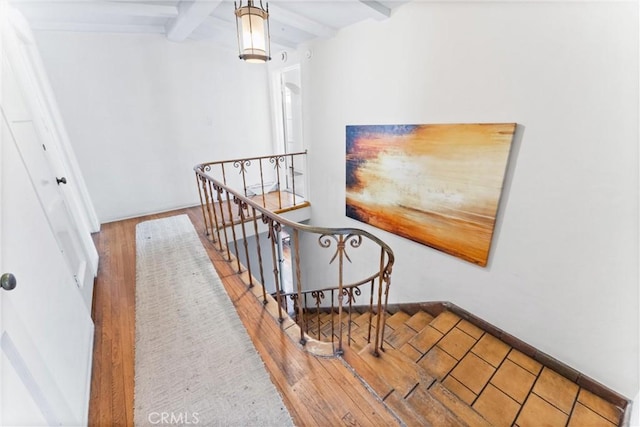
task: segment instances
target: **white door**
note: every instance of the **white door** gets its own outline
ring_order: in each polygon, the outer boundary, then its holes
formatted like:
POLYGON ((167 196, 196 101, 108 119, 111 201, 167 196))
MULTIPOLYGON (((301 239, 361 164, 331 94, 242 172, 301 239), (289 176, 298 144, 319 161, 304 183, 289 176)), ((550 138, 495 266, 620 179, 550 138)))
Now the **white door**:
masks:
POLYGON ((16 425, 34 426, 43 425, 82 425, 87 423, 93 335, 93 324, 53 233, 4 115, 0 116, 0 274, 12 273, 16 280, 16 287, 9 291, 0 287, 0 425, 16 425))
POLYGON ((24 121, 9 122, 10 131, 18 146, 23 159, 41 202, 49 222, 53 230, 60 249, 73 274, 77 287, 92 286, 93 277, 84 258, 78 230, 70 220, 71 215, 59 187, 66 184, 66 178, 55 176, 46 157, 46 145, 42 143, 36 131, 33 121, 28 120, 24 121))
MULTIPOLYGON (((82 294, 87 311, 91 311, 94 275, 82 242, 82 237, 68 206, 61 187, 67 185, 67 176, 55 176, 47 148, 53 137, 52 130, 43 125, 40 117, 34 116, 34 112, 42 111, 41 102, 36 93, 37 83, 33 79, 30 72, 23 66, 20 70, 21 79, 17 78, 15 67, 20 66, 19 53, 13 52, 13 62, 9 62, 8 55, 3 58, 3 107, 10 131, 17 144, 18 150, 43 207, 65 261, 71 270, 79 292, 82 294)), ((15 46, 19 44, 18 36, 7 32, 5 42, 6 46, 15 46)))

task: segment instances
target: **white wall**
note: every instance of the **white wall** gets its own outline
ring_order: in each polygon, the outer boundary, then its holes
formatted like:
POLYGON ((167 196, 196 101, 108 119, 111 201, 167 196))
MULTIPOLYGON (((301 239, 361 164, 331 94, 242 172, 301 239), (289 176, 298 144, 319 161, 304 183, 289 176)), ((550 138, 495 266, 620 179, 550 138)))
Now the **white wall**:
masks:
POLYGON ((314 225, 368 228, 393 247, 397 259, 392 278, 393 302, 451 301, 629 397, 636 396, 638 388, 638 9, 637 3, 579 2, 522 2, 422 3, 403 5, 387 21, 361 23, 341 31, 335 38, 311 44, 312 58, 303 62, 303 97, 305 101, 305 137, 308 145, 314 225), (519 128, 488 267, 482 268, 413 242, 373 228, 345 217, 345 124, 474 123, 478 122, 518 122, 519 128))
POLYGON ((252 155, 263 155, 272 151, 269 99, 266 66, 244 63, 231 51, 221 49, 206 41, 174 43, 159 35, 36 32, 37 41, 75 151, 101 222, 197 204, 199 200, 192 168, 196 163, 252 155))

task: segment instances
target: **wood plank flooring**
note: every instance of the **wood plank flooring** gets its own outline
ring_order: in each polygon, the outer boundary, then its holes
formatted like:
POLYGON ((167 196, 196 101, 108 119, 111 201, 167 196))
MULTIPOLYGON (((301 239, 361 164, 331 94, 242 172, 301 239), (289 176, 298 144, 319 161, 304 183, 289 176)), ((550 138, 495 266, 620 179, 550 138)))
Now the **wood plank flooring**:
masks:
MULTIPOLYGON (((237 275, 234 270, 202 235, 199 235, 241 319, 293 418, 296 425, 302 426, 323 425, 398 425, 398 421, 374 395, 368 391, 340 359, 315 357, 299 350, 266 311, 237 275)), ((133 426, 135 296, 135 226, 140 222, 180 214, 188 214, 199 233, 204 229, 200 207, 192 208, 105 224, 94 237, 100 256, 99 272, 95 285, 93 316, 96 328, 89 420, 91 426, 133 426)))

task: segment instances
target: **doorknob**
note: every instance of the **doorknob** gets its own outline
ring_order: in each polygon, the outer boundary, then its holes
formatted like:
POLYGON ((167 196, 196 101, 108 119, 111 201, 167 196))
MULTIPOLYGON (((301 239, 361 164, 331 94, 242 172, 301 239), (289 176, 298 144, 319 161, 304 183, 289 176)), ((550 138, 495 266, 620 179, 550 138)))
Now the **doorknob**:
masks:
POLYGON ((65 177, 57 178, 56 176, 56 181, 58 185, 63 184, 67 184, 67 181, 65 177))
POLYGON ((0 278, 0 287, 5 290, 9 291, 14 289, 17 285, 17 281, 14 275, 10 273, 4 273, 0 278))

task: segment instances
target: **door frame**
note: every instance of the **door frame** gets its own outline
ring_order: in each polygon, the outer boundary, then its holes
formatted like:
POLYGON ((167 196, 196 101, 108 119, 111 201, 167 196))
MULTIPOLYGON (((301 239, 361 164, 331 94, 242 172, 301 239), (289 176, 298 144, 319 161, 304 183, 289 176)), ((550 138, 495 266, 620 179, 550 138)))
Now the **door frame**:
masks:
MULTIPOLYGON (((301 64, 293 64, 286 67, 280 68, 273 70, 272 81, 273 105, 273 119, 275 136, 274 140, 276 144, 274 148, 276 153, 281 153, 286 152, 286 136, 284 110, 283 87, 282 83, 283 75, 288 72, 297 69, 301 76, 302 73, 301 64)), ((302 147, 306 148, 303 137, 302 143, 302 147)), ((300 123, 301 129, 304 129, 303 123, 300 123)), ((304 137, 304 132, 301 133, 304 137)))
MULTIPOLYGON (((288 153, 286 136, 285 113, 284 87, 283 80, 285 74, 291 71, 298 70, 300 81, 300 101, 299 105, 300 111, 299 123, 300 151, 305 151, 307 148, 304 132, 304 125, 302 75, 302 67, 300 63, 295 63, 284 67, 271 69, 272 114, 273 131, 274 141, 274 153, 288 153)), ((309 162, 305 157, 305 163, 302 169, 302 186, 296 186, 297 193, 308 200, 310 198, 309 193, 309 162)), ((289 173, 296 173, 289 170, 289 161, 287 160, 286 170, 287 172, 287 188, 289 185, 289 173)), ((299 182, 300 176, 295 181, 299 182)))

